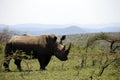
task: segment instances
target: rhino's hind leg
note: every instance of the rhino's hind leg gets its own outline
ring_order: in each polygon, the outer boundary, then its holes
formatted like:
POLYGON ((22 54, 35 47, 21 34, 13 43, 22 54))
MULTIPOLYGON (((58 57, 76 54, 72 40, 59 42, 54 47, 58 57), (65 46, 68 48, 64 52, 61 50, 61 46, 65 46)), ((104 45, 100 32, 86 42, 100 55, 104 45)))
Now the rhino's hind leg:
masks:
POLYGON ((11 58, 7 57, 6 57, 4 61, 3 65, 5 69, 5 71, 10 71, 9 66, 9 65, 11 58))
POLYGON ((21 60, 19 59, 15 59, 15 62, 14 63, 18 66, 16 67, 20 70, 18 71, 22 71, 21 64, 21 60))
POLYGON ((38 58, 40 65, 40 70, 46 70, 46 68, 45 68, 48 64, 51 58, 51 56, 47 56, 43 57, 39 59, 38 58))

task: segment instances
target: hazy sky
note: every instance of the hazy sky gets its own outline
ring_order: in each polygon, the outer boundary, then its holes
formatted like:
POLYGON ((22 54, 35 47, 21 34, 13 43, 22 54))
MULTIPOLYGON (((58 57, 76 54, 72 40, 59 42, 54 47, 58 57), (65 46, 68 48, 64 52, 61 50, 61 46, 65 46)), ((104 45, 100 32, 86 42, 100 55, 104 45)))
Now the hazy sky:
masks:
POLYGON ((32 23, 49 24, 99 24, 116 23, 120 23, 120 0, 0 0, 0 24, 14 25, 17 24, 32 23))

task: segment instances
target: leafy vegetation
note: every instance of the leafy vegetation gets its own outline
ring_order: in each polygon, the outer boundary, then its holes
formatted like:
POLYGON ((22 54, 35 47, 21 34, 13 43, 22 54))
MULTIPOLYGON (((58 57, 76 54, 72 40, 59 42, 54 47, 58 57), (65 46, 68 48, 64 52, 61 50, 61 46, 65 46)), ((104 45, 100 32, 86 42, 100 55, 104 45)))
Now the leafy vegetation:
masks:
MULTIPOLYGON (((104 36, 103 33, 99 33, 83 34, 69 35, 67 36, 67 40, 63 43, 67 44, 70 42, 72 43, 72 47, 69 56, 69 60, 63 62, 59 60, 55 57, 53 56, 50 62, 47 67, 47 70, 45 71, 40 71, 39 68, 39 64, 37 60, 37 59, 28 60, 24 59, 22 61, 22 67, 24 71, 20 72, 19 71, 14 63, 14 60, 11 60, 10 65, 11 72, 4 72, 4 69, 2 65, 4 58, 4 45, 2 41, 0 43, 0 80, 120 80, 120 76, 119 78, 120 72, 120 50, 118 47, 115 54, 110 53, 110 43, 106 41, 102 40, 98 41, 98 40, 95 41, 96 38, 94 37, 98 37, 102 36, 101 39, 106 39, 108 35, 114 37, 112 36, 119 38, 120 33, 119 32, 117 33, 104 33, 104 36), (86 45, 89 40, 91 45, 88 48, 86 53, 86 45)), ((119 42, 118 42, 114 44, 114 48, 116 46, 119 46, 119 42)))

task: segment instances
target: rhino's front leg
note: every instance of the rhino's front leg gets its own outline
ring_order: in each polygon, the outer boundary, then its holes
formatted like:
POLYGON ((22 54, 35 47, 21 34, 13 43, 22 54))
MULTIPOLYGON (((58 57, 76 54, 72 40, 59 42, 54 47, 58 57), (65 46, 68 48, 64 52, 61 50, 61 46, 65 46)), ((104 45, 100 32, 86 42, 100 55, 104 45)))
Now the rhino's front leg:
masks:
POLYGON ((21 64, 21 60, 19 59, 15 59, 15 62, 14 63, 18 66, 16 67, 20 70, 18 71, 22 71, 21 64))
POLYGON ((40 66, 40 70, 46 70, 46 68, 45 68, 48 64, 51 58, 51 56, 45 56, 43 57, 38 59, 39 61, 40 66))

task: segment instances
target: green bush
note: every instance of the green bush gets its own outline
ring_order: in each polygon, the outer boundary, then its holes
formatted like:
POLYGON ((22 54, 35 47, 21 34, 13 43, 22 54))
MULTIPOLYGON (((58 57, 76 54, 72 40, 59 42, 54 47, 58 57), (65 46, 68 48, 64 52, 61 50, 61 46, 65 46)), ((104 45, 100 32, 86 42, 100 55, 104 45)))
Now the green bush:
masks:
MULTIPOLYGON (((3 68, 2 67, 3 62, 4 58, 3 56, 4 56, 3 52, 4 54, 4 47, 1 43, 0 45, 0 70, 1 72, 3 68)), ((0 79, 1 80, 1 77, 0 79)))
POLYGON ((1 43, 0 45, 0 54, 3 54, 4 52, 4 47, 1 43))

